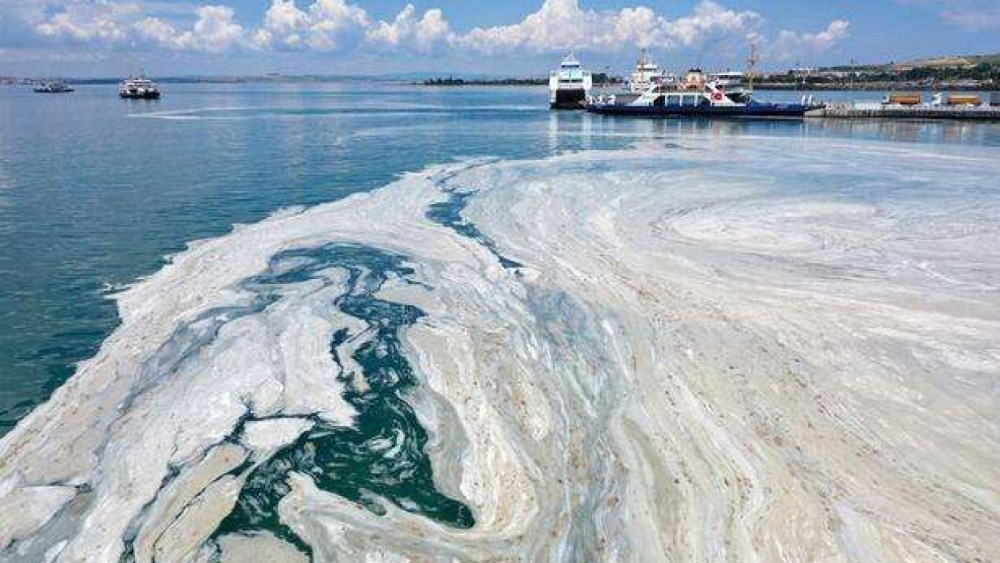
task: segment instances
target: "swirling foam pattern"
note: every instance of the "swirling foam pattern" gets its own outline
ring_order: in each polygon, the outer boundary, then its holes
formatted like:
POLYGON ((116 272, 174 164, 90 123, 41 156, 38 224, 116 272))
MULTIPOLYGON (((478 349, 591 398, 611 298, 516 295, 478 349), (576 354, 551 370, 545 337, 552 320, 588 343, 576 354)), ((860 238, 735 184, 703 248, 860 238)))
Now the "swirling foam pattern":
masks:
POLYGON ((192 246, 157 274, 117 296, 123 323, 76 375, 0 443, 0 559, 40 561, 777 561, 1000 561, 1000 186, 996 150, 827 140, 704 137, 617 152, 583 152, 540 161, 472 161, 411 174, 382 189, 304 211, 291 211, 192 246))

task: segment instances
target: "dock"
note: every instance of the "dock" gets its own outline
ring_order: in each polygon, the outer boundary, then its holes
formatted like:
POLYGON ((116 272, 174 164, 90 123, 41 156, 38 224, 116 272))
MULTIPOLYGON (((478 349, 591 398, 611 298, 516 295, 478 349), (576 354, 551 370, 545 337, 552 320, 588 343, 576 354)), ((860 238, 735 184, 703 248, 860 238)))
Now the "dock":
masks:
POLYGON ((806 117, 842 119, 932 119, 994 121, 1000 121, 1000 106, 937 106, 925 105, 913 106, 870 104, 833 104, 807 112, 806 117))

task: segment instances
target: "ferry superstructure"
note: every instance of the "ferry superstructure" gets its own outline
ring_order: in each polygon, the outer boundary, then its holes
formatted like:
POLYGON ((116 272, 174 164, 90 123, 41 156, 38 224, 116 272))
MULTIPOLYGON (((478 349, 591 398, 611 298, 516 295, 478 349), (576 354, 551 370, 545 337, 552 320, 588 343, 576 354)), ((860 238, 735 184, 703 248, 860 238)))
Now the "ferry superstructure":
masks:
POLYGON ((122 82, 119 89, 119 94, 122 99, 159 99, 162 94, 155 83, 142 75, 130 77, 122 82))
POLYGON ((593 85, 591 73, 582 69, 580 61, 570 53, 561 63, 559 69, 551 73, 549 82, 550 90, 550 108, 555 109, 585 109, 593 85))
POLYGON ((634 71, 628 83, 628 90, 632 93, 642 93, 649 89, 652 85, 662 83, 674 83, 678 80, 675 75, 666 73, 654 62, 649 58, 647 49, 643 49, 638 60, 634 71))

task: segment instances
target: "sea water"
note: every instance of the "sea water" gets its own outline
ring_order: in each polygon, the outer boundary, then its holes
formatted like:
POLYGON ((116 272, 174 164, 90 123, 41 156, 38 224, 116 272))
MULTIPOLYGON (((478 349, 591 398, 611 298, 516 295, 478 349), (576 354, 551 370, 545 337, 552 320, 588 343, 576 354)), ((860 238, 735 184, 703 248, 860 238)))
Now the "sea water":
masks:
MULTIPOLYGON (((534 279, 542 257, 560 258, 560 251, 518 240, 504 226, 502 189, 525 189, 522 200, 577 205, 572 192, 543 198, 531 188, 554 178, 560 188, 579 182, 578 194, 636 186, 732 193, 730 203, 695 199, 677 212, 685 217, 702 207, 715 211, 696 222, 660 219, 717 254, 684 256, 691 248, 675 248, 674 256, 731 274, 724 282, 737 285, 742 277, 776 275, 776 262, 753 262, 777 248, 792 255, 865 237, 842 230, 852 213, 871 226, 870 237, 895 236, 942 209, 954 209, 951 219, 933 217, 947 231, 975 237, 977 253, 989 238, 999 193, 988 164, 1000 146, 1000 127, 991 124, 903 122, 641 120, 547 111, 544 90, 533 88, 434 88, 366 83, 314 85, 168 85, 160 102, 118 101, 112 87, 82 87, 70 96, 40 96, 11 88, 0 92, 0 331, 0 430, 8 432, 104 346, 108 357, 133 349, 139 365, 113 409, 85 420, 107 437, 129 426, 116 417, 158 412, 146 403, 185 397, 184 390, 160 390, 165 380, 203 385, 203 371, 225 369, 227 350, 258 341, 252 351, 283 343, 246 370, 294 350, 306 362, 305 333, 293 338, 294 324, 330 333, 322 365, 335 376, 327 403, 262 407, 250 381, 217 382, 218 397, 242 397, 244 405, 217 403, 218 439, 243 444, 242 460, 225 469, 239 498, 205 534, 209 551, 240 535, 266 532, 314 558, 331 548, 281 517, 279 503, 294 492, 294 475, 310 475, 317 488, 393 522, 397 509, 457 531, 476 527, 476 494, 433 477, 436 455, 475 437, 427 430, 428 417, 456 417, 448 400, 419 397, 422 355, 405 337, 409 329, 434 323, 450 305, 419 296, 419 291, 444 291, 453 275, 389 242, 397 228, 392 196, 369 211, 330 211, 331 225, 307 227, 300 210, 397 183, 393 193, 407 194, 407 174, 426 173, 439 194, 410 202, 418 216, 485 250, 483 258, 532 288, 522 304, 544 328, 534 335, 567 354, 602 348, 601 321, 581 295, 534 279), (146 293, 142 284, 161 284, 163 263, 193 242, 227 235, 235 225, 252 225, 285 209, 267 225, 300 222, 303 231, 275 229, 274 240, 244 257, 218 238, 220 273, 245 268, 249 273, 226 285, 195 288, 212 307, 192 308, 172 319, 162 313, 171 285, 146 293), (121 321, 119 307, 170 333, 145 355, 129 330, 108 340, 121 321), (277 451, 253 447, 251 426, 291 420, 301 425, 277 451), (790 224, 809 215, 837 226, 818 233, 768 222, 769 205, 790 224), (750 252, 727 262, 720 240, 750 252), (395 290, 409 295, 396 301, 385 296, 395 290), (144 303, 127 296, 134 286, 144 303)), ((148 467, 154 498, 171 498, 214 441, 206 434, 187 458, 164 457, 163 472, 148 467)), ((995 290, 993 273, 978 267, 982 252, 936 268, 927 257, 914 268, 959 284, 995 290)), ((881 270, 885 256, 903 256, 896 265, 910 275, 917 251, 876 246, 869 252, 853 247, 837 257, 888 280, 898 271, 881 270)), ((20 537, 25 554, 83 534, 68 514, 38 532, 37 546, 20 537)), ((119 537, 121 550, 141 552, 148 499, 122 499, 123 506, 142 500, 119 537)), ((85 512, 106 494, 97 479, 56 509, 85 512)), ((599 400, 607 383, 582 382, 583 413, 612 407, 599 400)), ((569 533, 560 548, 584 557, 597 548, 569 533)), ((811 268, 846 268, 819 254, 801 262, 811 268)), ((684 201, 692 195, 682 190, 670 197, 648 195, 650 205, 684 201)), ((447 255, 470 257, 444 245, 428 255, 447 265, 447 255)), ((586 361, 605 366, 616 362, 610 348, 586 361)), ((401 218, 396 238, 423 237, 401 218)), ((65 474, 70 482, 90 479, 93 468, 65 474)), ((479 553, 455 540, 450 547, 465 556, 479 553)), ((22 459, 22 473, 46 472, 22 459)), ((559 231, 544 230, 537 236, 558 241, 559 231)), ((92 397, 103 388, 66 390, 92 397)), ((124 440, 120 452, 135 451, 136 442, 124 440)), ((207 275, 199 268, 176 282, 207 275)), ((772 100, 798 97, 792 93, 773 93, 772 100)), ((83 540, 75 553, 89 553, 83 540)))

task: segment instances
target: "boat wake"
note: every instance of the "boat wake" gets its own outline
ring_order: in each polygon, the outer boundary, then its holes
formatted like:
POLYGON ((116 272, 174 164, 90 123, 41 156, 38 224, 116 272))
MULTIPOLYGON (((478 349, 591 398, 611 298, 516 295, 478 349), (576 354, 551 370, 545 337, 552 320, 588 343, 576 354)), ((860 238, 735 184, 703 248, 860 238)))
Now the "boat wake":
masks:
POLYGON ((190 247, 157 273, 115 295, 123 322, 92 360, 0 442, 0 561, 72 561, 535 560, 988 560, 1000 558, 1000 425, 1000 345, 1000 194, 990 181, 1000 174, 995 150, 821 140, 721 138, 705 135, 608 152, 588 151, 537 161, 467 161, 410 174, 379 190, 313 208, 292 210, 190 247))
POLYGON ((434 117, 461 114, 481 114, 487 116, 502 112, 522 113, 546 111, 535 106, 525 105, 469 105, 458 107, 427 104, 397 104, 382 102, 378 104, 317 108, 253 107, 249 106, 211 107, 130 113, 127 117, 139 119, 152 119, 172 121, 238 121, 268 119, 336 118, 349 117, 381 117, 394 118, 412 116, 434 117))

